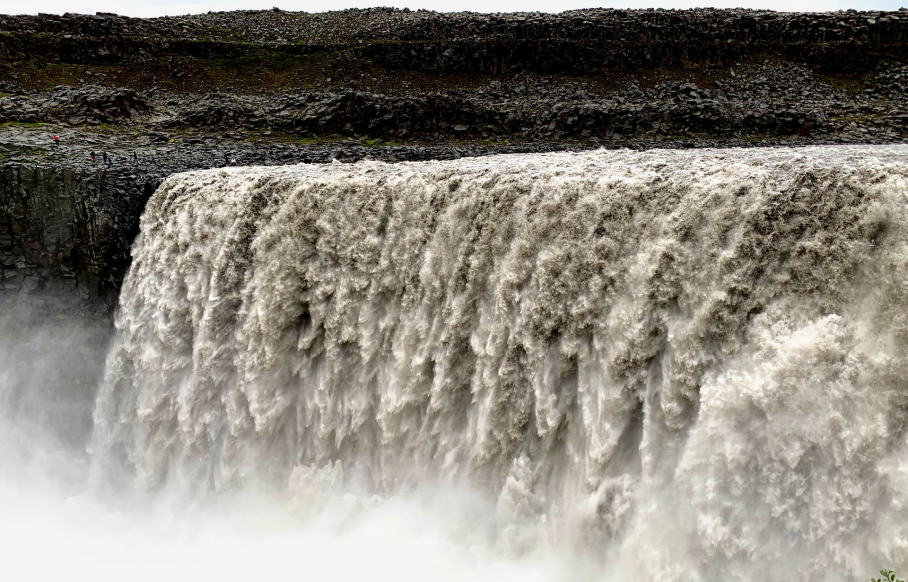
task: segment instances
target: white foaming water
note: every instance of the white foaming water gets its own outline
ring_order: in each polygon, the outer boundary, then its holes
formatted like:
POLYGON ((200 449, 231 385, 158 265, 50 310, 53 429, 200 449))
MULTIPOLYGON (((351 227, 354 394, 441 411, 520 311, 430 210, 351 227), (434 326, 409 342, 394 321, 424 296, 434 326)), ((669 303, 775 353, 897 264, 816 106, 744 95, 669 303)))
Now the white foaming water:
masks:
POLYGON ((123 522, 156 540, 143 542, 106 525, 99 527, 128 557, 137 545, 161 549, 148 559, 160 573, 187 579, 214 570, 235 578, 250 563, 264 571, 299 571, 294 562, 310 563, 312 575, 444 580, 488 579, 843 580, 865 577, 880 568, 908 564, 908 149, 901 147, 614 152, 504 156, 448 162, 243 168, 182 174, 167 180, 148 204, 116 320, 117 334, 97 401, 92 446, 95 491, 134 489, 204 507, 191 521, 130 514, 123 522), (173 527, 191 529, 189 542, 173 534, 173 527))
POLYGON ((320 504, 301 507, 298 500, 247 495, 225 499, 220 503, 177 510, 166 505, 114 511, 108 505, 77 498, 66 500, 45 496, 38 497, 0 488, 0 543, 3 547, 3 572, 16 580, 126 580, 157 582, 164 580, 202 580, 295 579, 294 573, 304 570, 304 579, 425 581, 542 582, 554 579, 590 579, 597 570, 582 557, 543 551, 516 561, 497 552, 487 530, 487 517, 465 509, 480 502, 468 495, 450 491, 444 496, 400 496, 383 501, 349 495, 324 495, 320 504))

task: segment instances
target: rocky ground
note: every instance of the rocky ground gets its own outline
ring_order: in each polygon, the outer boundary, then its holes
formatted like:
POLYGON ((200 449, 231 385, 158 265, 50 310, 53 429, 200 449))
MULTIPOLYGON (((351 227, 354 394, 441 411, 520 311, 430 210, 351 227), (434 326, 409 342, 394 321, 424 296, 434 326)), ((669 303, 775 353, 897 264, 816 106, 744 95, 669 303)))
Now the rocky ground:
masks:
POLYGON ((263 141, 309 144, 324 141, 352 140, 363 145, 533 143, 564 143, 620 146, 647 142, 662 148, 680 140, 693 139, 743 143, 785 139, 807 139, 827 143, 884 143, 908 138, 908 64, 890 63, 858 82, 837 82, 805 66, 791 63, 753 63, 730 68, 710 80, 664 78, 648 87, 634 80, 605 94, 593 94, 583 87, 590 81, 580 78, 555 79, 533 74, 508 76, 475 90, 460 89, 405 95, 389 95, 353 89, 312 90, 301 88, 260 95, 220 90, 180 93, 160 89, 138 90, 94 84, 60 85, 46 91, 26 90, 6 84, 8 92, 0 94, 0 122, 8 126, 44 123, 51 132, 68 128, 105 129, 107 133, 137 136, 139 145, 171 141, 196 145, 208 140, 263 141))
POLYGON ((313 14, 276 11, 214 13, 176 18, 135 19, 106 14, 22 17, 0 16, 0 123, 38 123, 115 129, 189 141, 207 138, 299 141, 354 139, 366 144, 549 142, 618 146, 648 140, 660 145, 683 139, 751 141, 797 137, 830 142, 882 142, 904 139, 908 132, 908 11, 790 14, 744 10, 637 11, 591 10, 556 14, 450 14, 376 9, 313 14))
POLYGON ((239 165, 351 161, 368 158, 390 161, 451 158, 492 153, 609 147, 638 148, 904 142, 908 137, 908 11, 792 14, 745 10, 588 10, 554 14, 453 14, 373 8, 316 14, 269 11, 216 13, 172 18, 134 19, 109 14, 0 16, 0 302, 50 303, 68 310, 83 306, 107 315, 130 259, 129 250, 144 203, 167 174, 192 169, 239 165))

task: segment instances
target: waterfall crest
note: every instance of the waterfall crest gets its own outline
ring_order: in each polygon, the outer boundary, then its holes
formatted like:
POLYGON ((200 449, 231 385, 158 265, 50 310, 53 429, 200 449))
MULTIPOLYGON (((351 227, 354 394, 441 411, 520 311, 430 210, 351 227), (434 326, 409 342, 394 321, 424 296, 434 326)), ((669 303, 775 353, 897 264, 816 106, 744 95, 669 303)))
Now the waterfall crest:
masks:
POLYGON ((116 319, 117 335, 97 403, 92 451, 99 466, 126 468, 145 489, 178 482, 200 491, 232 489, 254 479, 304 489, 316 481, 353 482, 382 495, 436 481, 469 483, 496 499, 500 543, 514 553, 551 539, 599 548, 617 573, 683 580, 803 576, 870 572, 888 564, 908 563, 908 147, 561 153, 395 164, 374 162, 201 171, 173 176, 160 187, 146 207, 116 319))

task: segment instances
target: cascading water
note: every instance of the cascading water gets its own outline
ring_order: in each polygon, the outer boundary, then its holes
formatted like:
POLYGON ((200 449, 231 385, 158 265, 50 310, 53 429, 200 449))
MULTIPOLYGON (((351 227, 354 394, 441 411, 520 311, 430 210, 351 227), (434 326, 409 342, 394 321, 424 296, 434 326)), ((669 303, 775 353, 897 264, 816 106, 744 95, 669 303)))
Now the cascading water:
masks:
POLYGON ((306 498, 328 488, 355 489, 386 498, 427 487, 465 486, 494 501, 493 537, 501 555, 522 555, 540 547, 584 549, 611 579, 711 580, 848 579, 908 562, 908 147, 567 153, 389 165, 378 162, 202 171, 171 177, 147 205, 116 321, 117 334, 96 406, 92 452, 99 478, 126 472, 142 489, 189 489, 197 495, 265 482, 306 498))

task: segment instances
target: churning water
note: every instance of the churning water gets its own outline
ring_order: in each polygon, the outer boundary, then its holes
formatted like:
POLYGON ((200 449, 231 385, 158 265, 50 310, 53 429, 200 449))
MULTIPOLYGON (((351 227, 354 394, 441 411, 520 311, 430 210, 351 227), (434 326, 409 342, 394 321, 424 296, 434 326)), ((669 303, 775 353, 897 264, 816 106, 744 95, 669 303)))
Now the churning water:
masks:
MULTIPOLYGON (((908 567, 908 147, 889 147, 566 153, 388 165, 378 162, 202 171, 174 176, 162 185, 145 209, 94 414, 88 494, 70 499, 33 530, 53 532, 67 548, 86 526, 92 543, 61 558, 74 569, 153 579, 285 575, 346 580, 845 580, 866 578, 881 567, 908 567)), ((31 509, 5 518, 12 524, 41 512, 31 509)))

